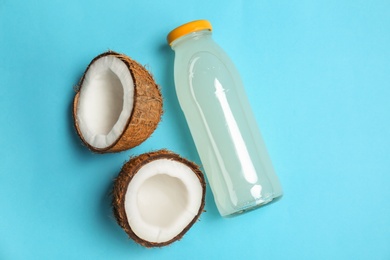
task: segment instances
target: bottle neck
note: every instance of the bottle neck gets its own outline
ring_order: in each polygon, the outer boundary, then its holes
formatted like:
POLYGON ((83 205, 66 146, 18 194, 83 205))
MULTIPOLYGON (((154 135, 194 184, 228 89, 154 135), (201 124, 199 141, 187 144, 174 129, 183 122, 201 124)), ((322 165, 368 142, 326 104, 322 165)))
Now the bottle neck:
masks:
POLYGON ((177 39, 171 43, 171 48, 174 50, 176 50, 179 46, 186 45, 189 43, 193 43, 194 41, 198 41, 198 40, 211 38, 212 33, 211 32, 210 30, 202 30, 194 32, 183 36, 177 39))

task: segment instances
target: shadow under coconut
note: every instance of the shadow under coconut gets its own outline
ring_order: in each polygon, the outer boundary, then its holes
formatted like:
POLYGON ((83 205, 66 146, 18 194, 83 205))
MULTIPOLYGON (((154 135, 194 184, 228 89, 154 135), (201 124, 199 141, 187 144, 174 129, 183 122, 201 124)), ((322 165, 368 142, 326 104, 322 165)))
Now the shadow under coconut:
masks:
MULTIPOLYGON (((177 132, 173 135, 185 142, 185 146, 188 150, 186 151, 189 155, 191 159, 195 161, 200 167, 205 176, 206 184, 205 213, 214 219, 220 219, 221 217, 216 207, 210 187, 198 154, 187 123, 177 98, 174 80, 174 51, 165 43, 160 46, 159 51, 163 57, 162 59, 164 62, 163 66, 164 70, 161 84, 164 102, 165 113, 169 113, 174 114, 170 118, 177 127, 175 128, 177 132)), ((203 213, 200 217, 201 220, 203 213)))

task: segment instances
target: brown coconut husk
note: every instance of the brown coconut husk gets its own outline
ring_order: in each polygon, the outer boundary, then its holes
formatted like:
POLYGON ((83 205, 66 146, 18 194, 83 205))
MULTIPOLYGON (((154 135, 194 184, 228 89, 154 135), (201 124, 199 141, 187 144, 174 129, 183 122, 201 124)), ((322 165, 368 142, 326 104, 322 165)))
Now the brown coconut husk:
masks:
POLYGON ((113 208, 113 213, 118 224, 122 227, 129 237, 139 244, 145 247, 163 247, 181 239, 184 235, 198 219, 203 211, 204 210, 206 185, 204 176, 198 165, 170 151, 164 149, 161 150, 143 154, 136 157, 131 158, 128 162, 124 164, 119 174, 114 183, 112 204, 113 208), (198 178, 203 190, 201 205, 196 215, 190 223, 176 236, 171 240, 161 243, 156 243, 144 240, 136 235, 132 230, 127 220, 127 216, 125 210, 125 197, 129 183, 142 166, 143 166, 150 162, 159 159, 165 159, 174 160, 188 166, 195 173, 198 178))
POLYGON ((85 145, 92 151, 98 153, 110 153, 123 151, 137 146, 147 139, 154 131, 161 119, 163 112, 163 101, 160 89, 154 80, 152 75, 141 65, 124 54, 120 54, 112 51, 108 51, 95 57, 88 66, 81 79, 73 102, 73 115, 75 128, 79 136, 85 145), (91 65, 97 60, 107 55, 111 55, 116 57, 123 61, 128 68, 134 82, 134 97, 133 110, 127 122, 123 132, 113 144, 105 148, 96 148, 87 143, 83 137, 79 128, 77 120, 77 111, 79 94, 84 82, 85 76, 91 65))

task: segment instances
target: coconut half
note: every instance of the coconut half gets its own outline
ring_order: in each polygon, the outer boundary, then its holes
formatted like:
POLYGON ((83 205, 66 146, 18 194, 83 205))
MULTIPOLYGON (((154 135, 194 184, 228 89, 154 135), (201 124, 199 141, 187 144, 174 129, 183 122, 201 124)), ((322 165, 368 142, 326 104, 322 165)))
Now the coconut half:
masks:
POLYGON ((197 220, 203 211, 205 196, 205 180, 203 175, 198 166, 174 153, 166 150, 162 150, 154 152, 147 153, 131 159, 124 165, 114 184, 113 195, 113 209, 114 215, 118 223, 130 237, 136 242, 146 247, 161 247, 172 243, 182 238, 182 237, 197 220))
POLYGON ((149 137, 156 128, 161 118, 162 112, 162 97, 158 86, 149 72, 142 66, 125 55, 109 51, 98 56, 91 61, 81 79, 74 99, 73 110, 74 123, 78 134, 87 147, 95 152, 101 153, 122 151, 137 146, 149 137))

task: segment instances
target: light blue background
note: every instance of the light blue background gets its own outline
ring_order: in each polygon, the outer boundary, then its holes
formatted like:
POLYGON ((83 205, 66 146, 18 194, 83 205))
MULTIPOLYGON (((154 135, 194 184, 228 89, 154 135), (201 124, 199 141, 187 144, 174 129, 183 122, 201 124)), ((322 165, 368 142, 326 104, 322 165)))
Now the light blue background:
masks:
POLYGON ((292 259, 390 259, 390 1, 355 1, 287 1, 132 1, 116 0, 106 1, 46 0, 36 1, 0 0, 0 259, 292 259), (166 33, 180 24, 199 18, 209 19, 214 27, 213 37, 229 54, 239 69, 274 165, 285 191, 284 197, 278 202, 230 220, 219 217, 209 188, 206 200, 206 212, 182 240, 162 249, 146 249, 129 240, 113 219, 110 206, 112 182, 129 156, 161 148, 168 148, 196 162, 200 163, 175 95, 173 79, 173 53, 165 42, 166 33), (95 155, 82 146, 72 126, 71 104, 74 93, 73 89, 92 58, 109 49, 127 54, 149 68, 163 92, 165 113, 162 122, 151 138, 137 148, 117 154, 95 155))

